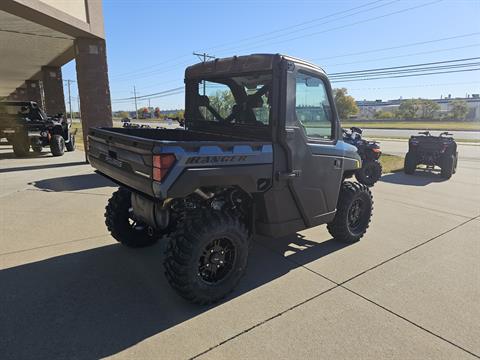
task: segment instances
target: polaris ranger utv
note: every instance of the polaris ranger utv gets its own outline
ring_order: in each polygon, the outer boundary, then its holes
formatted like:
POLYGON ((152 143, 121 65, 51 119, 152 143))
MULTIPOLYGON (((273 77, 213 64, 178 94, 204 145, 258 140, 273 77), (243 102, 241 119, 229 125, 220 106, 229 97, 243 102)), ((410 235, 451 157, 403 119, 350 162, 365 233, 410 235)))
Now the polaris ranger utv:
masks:
POLYGON ((262 54, 221 59, 195 65, 186 69, 185 129, 99 128, 90 130, 88 160, 100 173, 118 183, 120 187, 108 202, 105 215, 107 227, 114 238, 124 245, 132 247, 149 246, 163 236, 168 242, 164 264, 168 281, 183 297, 195 303, 206 304, 220 300, 236 286, 246 269, 250 238, 255 234, 278 237, 326 223, 330 233, 337 240, 352 243, 358 241, 365 233, 369 225, 373 206, 371 193, 366 186, 355 182, 343 182, 346 173, 352 173, 362 165, 356 147, 344 143, 329 81, 323 70, 316 66, 288 56, 262 54))
POLYGON ((414 174, 417 165, 422 164, 426 165, 428 169, 432 169, 436 166, 441 167, 441 177, 448 179, 456 172, 458 157, 457 145, 451 134, 447 132, 443 132, 438 136, 432 136, 429 131, 419 132, 419 136, 411 136, 409 140, 409 149, 406 155, 404 163, 404 172, 407 174, 414 174))
POLYGON ((8 101, 0 102, 0 137, 6 137, 8 142, 12 144, 14 153, 18 157, 27 156, 31 147, 34 152, 38 153, 42 152, 43 147, 49 146, 53 156, 62 156, 66 150, 71 151, 75 151, 75 135, 70 132, 71 124, 64 118, 63 114, 58 114, 54 116, 47 116, 43 110, 35 102, 29 101, 8 101))
POLYGON ((382 172, 382 166, 379 160, 381 152, 378 142, 374 141, 369 141, 362 138, 363 129, 356 127, 351 127, 350 130, 343 129, 343 140, 346 142, 355 146, 362 160, 362 168, 355 170, 355 177, 359 182, 368 186, 372 186, 381 178, 382 172))

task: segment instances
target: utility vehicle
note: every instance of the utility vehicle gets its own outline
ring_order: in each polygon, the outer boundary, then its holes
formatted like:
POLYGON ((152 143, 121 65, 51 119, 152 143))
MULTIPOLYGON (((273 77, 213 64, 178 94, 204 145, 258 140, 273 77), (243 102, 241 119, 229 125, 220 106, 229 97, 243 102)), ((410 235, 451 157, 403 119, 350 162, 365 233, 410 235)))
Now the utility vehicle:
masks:
POLYGON ((99 128, 90 130, 88 159, 101 174, 121 185, 108 202, 105 215, 107 227, 114 238, 124 245, 132 247, 149 246, 161 238, 168 241, 164 263, 167 279, 180 295, 195 303, 205 304, 217 301, 233 290, 246 270, 250 239, 256 234, 278 237, 326 223, 331 235, 337 240, 352 243, 358 241, 365 233, 369 225, 373 206, 371 193, 365 185, 354 182, 343 182, 344 175, 361 167, 361 160, 355 147, 344 142, 329 82, 323 70, 316 66, 288 56, 261 54, 220 59, 191 66, 185 70, 185 129, 99 128))
POLYGON ((428 169, 432 169, 436 166, 441 167, 441 177, 448 179, 456 172, 458 157, 457 145, 451 133, 443 132, 438 136, 434 136, 428 131, 424 131, 410 137, 409 142, 409 149, 406 155, 404 163, 404 172, 407 174, 414 174, 416 167, 420 164, 426 165, 428 169))
POLYGON ((372 186, 381 178, 382 172, 382 166, 379 160, 381 155, 381 150, 378 142, 366 140, 362 138, 363 129, 356 127, 352 127, 348 130, 343 128, 343 137, 344 141, 355 146, 362 160, 362 168, 355 170, 355 177, 359 182, 368 186, 372 186))
POLYGON ((54 116, 47 116, 45 113, 35 102, 6 101, 0 103, 0 136, 6 137, 8 142, 12 144, 15 155, 19 157, 26 156, 29 152, 31 147, 34 152, 38 153, 42 152, 43 147, 49 146, 53 156, 60 156, 64 154, 65 150, 70 151, 75 151, 75 135, 70 132, 71 124, 65 119, 63 114, 58 114, 54 116))

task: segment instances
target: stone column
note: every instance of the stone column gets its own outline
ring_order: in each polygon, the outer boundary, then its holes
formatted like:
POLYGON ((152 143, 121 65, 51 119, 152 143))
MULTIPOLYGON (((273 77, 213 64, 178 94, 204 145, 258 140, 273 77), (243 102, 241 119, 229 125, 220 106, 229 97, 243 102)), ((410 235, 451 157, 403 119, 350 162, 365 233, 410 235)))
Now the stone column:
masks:
POLYGON ((44 66, 42 67, 43 77, 43 85, 45 100, 45 112, 50 115, 54 115, 58 113, 66 113, 63 85, 61 67, 44 66))
POLYGON ((84 139, 85 150, 88 150, 87 138, 89 129, 93 127, 112 126, 112 115, 107 63, 106 48, 105 40, 101 39, 83 38, 77 38, 75 41, 75 52, 77 79, 80 101, 82 126, 84 139))
POLYGON ((41 96, 40 85, 38 80, 28 80, 24 83, 26 83, 26 96, 28 101, 32 101, 36 102, 39 106, 42 106, 42 100, 41 96))

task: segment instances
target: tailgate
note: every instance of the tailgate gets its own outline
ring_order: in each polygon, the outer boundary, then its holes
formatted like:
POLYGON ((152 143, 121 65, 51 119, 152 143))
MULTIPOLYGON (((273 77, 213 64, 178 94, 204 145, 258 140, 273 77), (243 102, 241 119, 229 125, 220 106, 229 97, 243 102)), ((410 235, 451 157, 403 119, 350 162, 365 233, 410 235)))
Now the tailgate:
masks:
POLYGON ((103 129, 92 129, 89 134, 88 139, 89 148, 88 155, 90 164, 100 172, 119 183, 151 196, 153 196, 151 175, 152 167, 152 158, 153 140, 121 134, 103 129))

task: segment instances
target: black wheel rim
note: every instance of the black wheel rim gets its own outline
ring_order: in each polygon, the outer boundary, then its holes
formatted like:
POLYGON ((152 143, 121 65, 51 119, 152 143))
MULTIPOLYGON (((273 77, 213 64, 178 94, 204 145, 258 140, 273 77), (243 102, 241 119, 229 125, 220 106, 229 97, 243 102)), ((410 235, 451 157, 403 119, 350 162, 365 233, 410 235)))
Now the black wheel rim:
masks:
POLYGON ((147 227, 144 223, 137 221, 133 216, 133 209, 129 207, 128 211, 127 220, 127 226, 133 231, 135 231, 139 233, 143 233, 147 232, 148 228, 147 227))
POLYGON ((366 205, 362 199, 355 199, 352 203, 348 211, 348 215, 347 219, 350 230, 355 233, 361 232, 364 222, 364 216, 366 209, 366 205))
POLYGON ((236 255, 235 247, 232 241, 227 238, 221 238, 219 239, 215 239, 206 245, 199 260, 198 269, 198 276, 205 282, 209 284, 217 284, 226 278, 232 271, 236 255))

